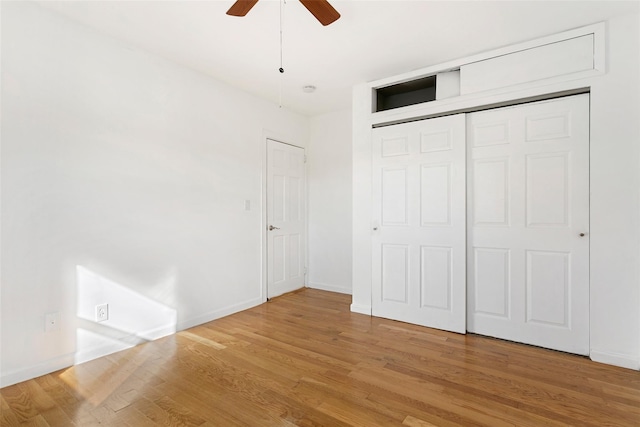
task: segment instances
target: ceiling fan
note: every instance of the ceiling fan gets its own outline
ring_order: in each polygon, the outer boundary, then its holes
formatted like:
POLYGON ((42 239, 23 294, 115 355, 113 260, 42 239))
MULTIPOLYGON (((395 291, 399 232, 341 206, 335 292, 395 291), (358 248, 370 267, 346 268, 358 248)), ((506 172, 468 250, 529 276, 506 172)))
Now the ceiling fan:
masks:
MULTIPOLYGON (((328 25, 340 18, 340 14, 331 6, 327 0, 299 0, 316 18, 324 26, 328 25)), ((227 12, 228 15, 235 16, 245 16, 258 1, 259 0, 236 0, 236 1, 227 12)))

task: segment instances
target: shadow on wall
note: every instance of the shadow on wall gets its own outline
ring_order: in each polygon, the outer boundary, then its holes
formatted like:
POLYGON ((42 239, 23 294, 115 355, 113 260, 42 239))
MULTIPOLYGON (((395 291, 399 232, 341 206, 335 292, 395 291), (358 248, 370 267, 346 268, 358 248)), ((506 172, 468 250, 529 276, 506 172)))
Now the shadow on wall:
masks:
POLYGON ((98 274, 82 266, 76 266, 77 284, 77 323, 75 365, 175 333, 177 321, 177 311, 98 274), (98 321, 97 307, 106 305, 108 316, 106 320, 98 321))

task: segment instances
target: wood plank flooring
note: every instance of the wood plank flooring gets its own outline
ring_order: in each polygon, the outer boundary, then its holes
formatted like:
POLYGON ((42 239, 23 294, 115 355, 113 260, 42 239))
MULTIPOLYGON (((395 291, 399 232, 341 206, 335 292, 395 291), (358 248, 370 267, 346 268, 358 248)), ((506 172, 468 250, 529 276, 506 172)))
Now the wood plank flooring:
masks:
POLYGON ((258 307, 184 331, 159 340, 0 390, 0 426, 8 426, 283 426, 492 426, 640 426, 640 372, 603 365, 581 357, 473 335, 458 335, 349 312, 350 296, 308 289, 281 297, 258 307))

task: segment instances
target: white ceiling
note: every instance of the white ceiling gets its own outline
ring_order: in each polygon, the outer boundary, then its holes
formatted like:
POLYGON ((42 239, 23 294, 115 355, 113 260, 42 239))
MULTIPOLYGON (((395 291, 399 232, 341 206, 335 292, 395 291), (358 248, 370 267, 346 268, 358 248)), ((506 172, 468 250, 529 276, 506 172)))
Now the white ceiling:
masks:
POLYGON ((41 1, 41 5, 128 43, 184 65, 278 104, 281 94, 282 106, 309 116, 351 107, 351 87, 357 83, 384 78, 476 53, 589 24, 622 14, 637 13, 640 3, 636 1, 519 1, 331 0, 332 5, 343 15, 334 23, 324 28, 297 0, 287 0, 283 7, 283 56, 285 73, 280 76, 279 23, 281 3, 277 0, 262 0, 242 19, 224 14, 235 0, 114 1, 41 1), (314 94, 303 93, 302 87, 309 84, 318 86, 314 94))

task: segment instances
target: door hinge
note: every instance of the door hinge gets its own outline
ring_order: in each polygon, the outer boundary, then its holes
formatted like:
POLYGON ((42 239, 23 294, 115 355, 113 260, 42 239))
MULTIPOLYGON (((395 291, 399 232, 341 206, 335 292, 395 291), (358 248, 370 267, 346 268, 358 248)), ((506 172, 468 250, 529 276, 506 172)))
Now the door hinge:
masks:
POLYGON ((304 158, 304 163, 307 163, 307 156, 305 153, 304 158))

